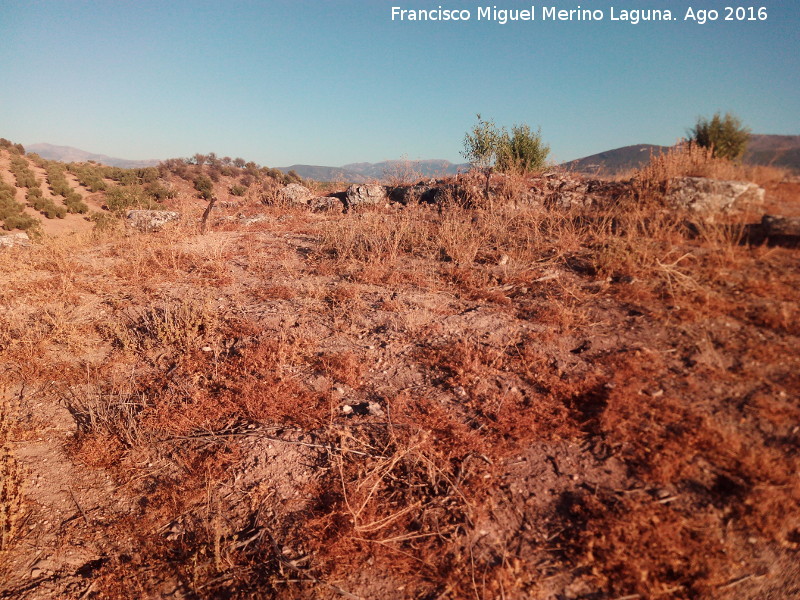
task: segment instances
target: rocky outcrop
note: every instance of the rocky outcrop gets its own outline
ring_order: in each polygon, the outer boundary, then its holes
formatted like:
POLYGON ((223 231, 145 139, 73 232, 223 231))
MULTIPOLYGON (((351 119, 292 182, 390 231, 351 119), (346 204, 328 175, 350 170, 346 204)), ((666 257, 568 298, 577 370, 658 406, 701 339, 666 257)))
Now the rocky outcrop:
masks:
POLYGON ((282 198, 287 202, 291 204, 308 204, 310 200, 315 196, 308 188, 300 184, 292 183, 284 187, 280 192, 282 198))
POLYGON ((126 214, 126 225, 143 232, 153 232, 161 230, 166 224, 180 220, 181 213, 172 211, 152 210, 129 210, 126 214))
POLYGON ((420 183, 408 186, 399 186, 393 187, 389 193, 389 197, 391 201, 404 205, 419 203, 434 203, 441 190, 434 183, 420 183))
MULTIPOLYGON (((571 174, 553 172, 529 179, 526 188, 521 191, 515 190, 511 199, 515 202, 526 204, 543 204, 559 208, 581 207, 590 206, 599 202, 619 197, 630 189, 629 183, 594 180, 587 180, 571 174)), ((409 186, 398 186, 390 189, 388 193, 390 201, 405 205, 416 203, 443 204, 454 203, 463 206, 470 206, 483 201, 485 192, 482 184, 478 185, 474 180, 467 179, 455 183, 433 180, 422 182, 409 186)), ((491 181, 490 198, 495 200, 508 196, 502 174, 496 174, 491 181)))
POLYGON ((331 196, 321 196, 312 198, 309 202, 309 206, 313 212, 326 212, 330 211, 337 212, 342 212, 344 205, 342 200, 337 197, 331 196))
POLYGON ((21 247, 26 247, 31 245, 30 239, 27 233, 23 232, 12 232, 14 233, 0 234, 0 248, 21 247))
POLYGON ((720 213, 734 213, 749 209, 755 208, 763 204, 765 195, 764 189, 752 183, 738 181, 718 180, 701 177, 681 177, 671 179, 668 184, 668 190, 665 198, 668 203, 677 208, 686 209, 709 215, 720 213))
POLYGON ((363 185, 351 185, 347 190, 345 194, 345 206, 347 209, 361 205, 375 205, 387 200, 388 196, 387 192, 387 188, 381 185, 374 185, 367 184, 363 185))
POLYGON ((789 239, 800 240, 800 217, 787 217, 771 215, 763 215, 761 224, 764 236, 773 240, 780 239, 789 239))
POLYGON ((630 191, 630 182, 621 182, 585 179, 570 173, 556 172, 551 172, 532 179, 532 183, 524 197, 524 201, 535 204, 539 203, 556 208, 568 209, 574 207, 586 207, 604 203, 618 198, 630 191))
POLYGON ((556 177, 551 177, 546 179, 544 203, 549 206, 566 209, 574 207, 584 207, 591 206, 594 202, 594 198, 589 194, 590 182, 578 178, 556 177))

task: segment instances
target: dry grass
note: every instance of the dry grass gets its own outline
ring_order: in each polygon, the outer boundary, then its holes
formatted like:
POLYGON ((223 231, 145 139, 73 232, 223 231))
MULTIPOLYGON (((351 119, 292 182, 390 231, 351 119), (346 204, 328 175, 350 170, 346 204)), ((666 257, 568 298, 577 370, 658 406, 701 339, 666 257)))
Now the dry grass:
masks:
POLYGON ((689 143, 681 143, 660 154, 652 155, 647 165, 642 168, 627 174, 621 174, 618 179, 631 179, 640 199, 647 200, 659 197, 667 188, 671 179, 681 177, 708 177, 713 179, 747 181, 763 186, 786 179, 787 173, 784 169, 760 165, 744 165, 725 159, 713 157, 711 149, 705 148, 689 143))
POLYGON ((18 418, 19 404, 18 398, 14 398, 5 388, 0 388, 0 560, 4 551, 10 548, 19 532, 19 528, 24 516, 24 470, 10 450, 9 445, 10 430, 18 418))
MULTIPOLYGON (((64 543, 102 549, 104 560, 91 574, 93 591, 110 598, 169 595, 167 584, 187 597, 584 598, 761 598, 798 585, 790 564, 798 548, 797 412, 797 250, 748 245, 742 223, 687 225, 687 216, 663 209, 656 197, 676 174, 735 175, 692 148, 655 160, 626 194, 590 208, 561 209, 524 200, 530 183, 520 178, 501 181, 491 207, 452 201, 444 207, 376 208, 320 215, 275 205, 262 209, 272 217, 241 232, 217 225, 201 236, 194 221, 148 236, 110 229, 1 254, 0 360, 12 368, 3 377, 51 385, 79 427, 68 447, 70 459, 92 473, 112 476, 131 510, 108 519, 98 540, 78 529, 65 529, 64 543)), ((9 454, 1 455, 0 532, 11 551, 21 509, 20 470, 9 454)), ((81 597, 87 582, 66 571, 62 596, 81 597)), ((97 491, 96 504, 112 502, 97 491)))

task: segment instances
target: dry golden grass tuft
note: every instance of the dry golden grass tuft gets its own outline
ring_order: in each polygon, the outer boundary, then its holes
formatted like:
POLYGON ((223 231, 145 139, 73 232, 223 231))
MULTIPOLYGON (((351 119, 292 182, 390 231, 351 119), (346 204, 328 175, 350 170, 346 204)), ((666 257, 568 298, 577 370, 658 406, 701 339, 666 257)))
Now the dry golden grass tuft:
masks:
POLYGON ((359 386, 364 369, 364 364, 363 359, 353 352, 345 351, 323 353, 317 357, 316 363, 320 371, 324 373, 334 381, 343 383, 355 388, 359 386))
POLYGON ((681 143, 660 154, 652 155, 648 164, 644 167, 629 174, 621 174, 618 179, 630 178, 640 200, 650 200, 657 197, 666 190, 670 180, 677 177, 708 177, 714 179, 748 181, 763 186, 784 180, 787 176, 787 171, 776 167, 757 165, 743 165, 723 158, 713 157, 711 149, 702 147, 691 143, 681 143))

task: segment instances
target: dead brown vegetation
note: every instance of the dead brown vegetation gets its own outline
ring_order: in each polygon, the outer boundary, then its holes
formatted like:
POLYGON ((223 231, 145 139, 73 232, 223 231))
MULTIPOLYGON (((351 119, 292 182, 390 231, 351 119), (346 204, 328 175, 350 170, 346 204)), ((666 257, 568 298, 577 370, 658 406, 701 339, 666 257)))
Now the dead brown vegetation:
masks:
POLYGON ((661 207, 655 190, 675 173, 721 173, 708 157, 681 155, 666 158, 639 174, 629 193, 600 206, 567 209, 524 203, 528 179, 504 179, 491 207, 451 202, 442 211, 422 205, 315 214, 279 204, 257 209, 269 217, 239 230, 221 219, 241 209, 233 206, 202 236, 195 223, 204 206, 185 206, 191 217, 175 228, 148 235, 108 229, 0 253, 0 351, 2 383, 20 388, 18 412, 8 412, 0 439, 11 452, 25 450, 24 429, 43 430, 61 406, 71 415, 75 430, 43 446, 75 467, 70 479, 23 496, 11 475, 0 492, 0 530, 8 580, 5 597, 366 598, 790 598, 800 592, 798 451, 798 249, 749 244, 738 224, 708 225, 661 207), (31 578, 30 549, 56 557, 56 546, 89 553, 82 564, 58 561, 50 571, 31 578), (58 537, 22 526, 32 520, 58 519, 58 537), (54 498, 73 508, 56 518, 54 498), (96 483, 108 475, 111 489, 96 483))

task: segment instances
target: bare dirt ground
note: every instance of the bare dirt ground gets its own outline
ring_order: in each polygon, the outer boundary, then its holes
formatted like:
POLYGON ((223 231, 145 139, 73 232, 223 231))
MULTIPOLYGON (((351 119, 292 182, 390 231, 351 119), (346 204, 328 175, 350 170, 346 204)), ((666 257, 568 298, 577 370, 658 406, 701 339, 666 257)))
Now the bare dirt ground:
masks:
MULTIPOLYGON (((800 353, 800 251, 795 247, 746 243, 730 224, 685 227, 685 217, 651 207, 582 212, 537 206, 480 208, 380 207, 339 214, 242 202, 216 211, 209 233, 201 236, 196 223, 204 205, 177 198, 187 215, 179 225, 151 235, 116 229, 55 238, 0 254, 0 381, 3 385, 4 507, 0 595, 5 598, 285 598, 788 599, 800 596, 800 353), (238 215, 265 215, 264 220, 245 226, 238 215)), ((767 202, 791 212, 800 202, 791 184, 774 183, 767 202)))

